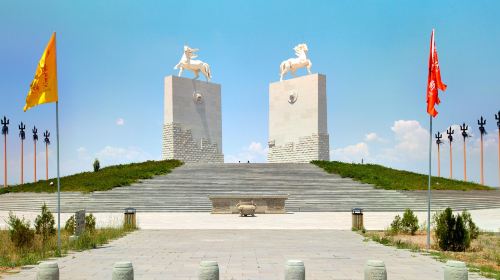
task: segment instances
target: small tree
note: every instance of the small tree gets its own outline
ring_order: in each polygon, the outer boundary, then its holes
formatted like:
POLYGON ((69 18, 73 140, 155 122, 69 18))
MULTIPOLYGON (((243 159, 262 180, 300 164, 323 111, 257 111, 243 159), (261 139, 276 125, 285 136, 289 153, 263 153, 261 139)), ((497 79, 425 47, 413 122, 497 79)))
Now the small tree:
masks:
POLYGON ((418 219, 411 209, 407 208, 405 211, 402 218, 398 215, 396 215, 392 223, 391 222, 390 230, 392 234, 398 234, 399 232, 403 232, 408 234, 414 235, 416 231, 417 231, 419 227, 418 223, 418 219))
POLYGON ((98 159, 96 158, 93 164, 93 168, 94 172, 98 172, 100 169, 100 163, 98 159))
POLYGON ((463 210, 462 215, 463 220, 466 227, 469 232, 471 241, 472 240, 477 239, 477 238, 479 234, 479 229, 476 225, 472 220, 472 218, 470 214, 467 210, 463 210))
POLYGON ((36 233, 42 236, 43 241, 45 242, 50 236, 55 234, 56 231, 55 226, 55 222, 54 217, 50 210, 48 208, 45 203, 44 203, 41 209, 41 214, 36 217, 35 221, 35 225, 36 233))
POLYGON ((391 233, 396 234, 398 234, 401 230, 401 217, 398 215, 396 215, 392 223, 391 224, 390 229, 391 233))
POLYGON ((92 213, 88 215, 86 215, 85 220, 85 230, 87 230, 91 232, 95 231, 96 225, 96 220, 92 213))
POLYGON ((401 221, 401 225, 402 229, 405 233, 409 233, 412 235, 414 235, 416 231, 417 231, 419 227, 418 223, 418 219, 411 209, 407 208, 404 213, 401 221))
POLYGON ((7 223, 10 227, 9 232, 11 240, 17 248, 25 248, 30 247, 33 243, 35 234, 34 230, 30 229, 30 225, 29 221, 25 220, 24 218, 20 219, 11 212, 9 212, 9 217, 7 223))
MULTIPOLYGON (((434 214, 434 219, 436 238, 438 242, 439 247, 443 250, 448 251, 464 251, 470 246, 471 236, 470 232, 468 228, 468 222, 464 221, 464 217, 459 214, 453 215, 451 208, 447 208, 442 212, 434 214)), ((466 220, 471 218, 466 215, 466 220)))
POLYGON ((64 227, 65 231, 69 232, 72 236, 74 234, 75 222, 75 218, 73 214, 66 222, 64 227))

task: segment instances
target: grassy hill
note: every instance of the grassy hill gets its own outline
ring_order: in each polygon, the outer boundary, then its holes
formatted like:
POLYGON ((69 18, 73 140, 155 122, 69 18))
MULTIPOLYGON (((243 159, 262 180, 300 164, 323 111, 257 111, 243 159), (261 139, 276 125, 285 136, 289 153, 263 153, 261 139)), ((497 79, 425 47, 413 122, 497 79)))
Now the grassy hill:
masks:
MULTIPOLYGON (((334 173, 338 174, 342 177, 348 177, 361 182, 371 184, 377 188, 393 190, 428 190, 428 175, 425 175, 412 172, 394 169, 374 164, 353 164, 334 161, 330 162, 326 161, 312 161, 312 163, 322 168, 329 173, 334 173)), ((431 184, 432 190, 493 190, 494 188, 474 183, 448 179, 440 177, 432 177, 431 184)))
MULTIPOLYGON (((175 160, 168 160, 164 161, 148 161, 140 163, 136 163, 111 166, 103 168, 97 172, 85 172, 63 177, 60 177, 61 191, 77 191, 85 193, 95 191, 105 191, 117 187, 129 185, 136 182, 141 179, 148 179, 154 176, 168 173, 176 167, 182 165, 182 162, 175 160)), ((12 186, 0 189, 0 194, 11 192, 57 192, 57 183, 55 178, 47 180, 41 180, 35 183, 28 183, 21 185, 12 186), (53 186, 50 186, 50 182, 54 182, 53 186)))

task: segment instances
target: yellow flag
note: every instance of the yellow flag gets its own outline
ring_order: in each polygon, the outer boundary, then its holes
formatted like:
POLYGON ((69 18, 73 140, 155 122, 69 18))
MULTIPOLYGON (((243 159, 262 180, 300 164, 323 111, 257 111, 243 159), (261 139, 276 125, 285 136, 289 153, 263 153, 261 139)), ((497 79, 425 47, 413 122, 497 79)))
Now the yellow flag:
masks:
POLYGON ((24 107, 24 111, 41 104, 53 102, 57 102, 58 100, 57 66, 56 57, 56 33, 54 32, 40 60, 33 80, 30 86, 30 89, 26 98, 26 104, 24 107))

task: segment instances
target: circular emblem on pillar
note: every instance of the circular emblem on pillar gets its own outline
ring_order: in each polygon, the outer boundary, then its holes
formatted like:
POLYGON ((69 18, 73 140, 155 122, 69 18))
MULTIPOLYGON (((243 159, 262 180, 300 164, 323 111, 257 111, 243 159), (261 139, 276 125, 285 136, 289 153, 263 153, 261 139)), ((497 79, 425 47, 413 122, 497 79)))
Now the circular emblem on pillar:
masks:
POLYGON ((193 94, 193 100, 196 104, 200 104, 203 103, 203 97, 201 93, 195 91, 193 94))
POLYGON ((288 101, 290 104, 294 104, 297 101, 298 97, 298 91, 296 90, 291 90, 289 93, 288 101))

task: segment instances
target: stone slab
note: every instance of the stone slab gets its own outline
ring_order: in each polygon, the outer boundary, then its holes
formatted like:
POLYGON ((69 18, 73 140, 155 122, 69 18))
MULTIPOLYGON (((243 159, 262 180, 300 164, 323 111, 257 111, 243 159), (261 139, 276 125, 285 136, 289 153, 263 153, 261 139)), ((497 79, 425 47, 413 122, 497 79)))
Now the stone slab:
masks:
POLYGON ((75 222, 74 235, 79 236, 84 233, 85 229, 85 221, 86 211, 84 210, 78 210, 80 211, 76 211, 74 216, 75 218, 75 222))

